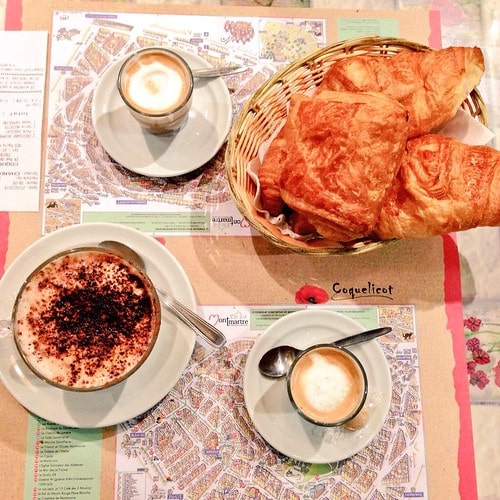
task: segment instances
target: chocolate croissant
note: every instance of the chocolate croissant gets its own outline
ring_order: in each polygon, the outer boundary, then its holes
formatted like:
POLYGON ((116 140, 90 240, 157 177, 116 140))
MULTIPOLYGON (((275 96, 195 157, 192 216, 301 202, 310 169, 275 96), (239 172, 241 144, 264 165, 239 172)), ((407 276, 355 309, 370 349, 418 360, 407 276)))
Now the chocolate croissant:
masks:
POLYGON ((342 59, 332 65, 325 75, 319 91, 326 89, 338 91, 361 92, 380 92, 399 101, 409 111, 409 137, 413 138, 430 132, 438 126, 454 117, 459 107, 470 93, 479 83, 484 71, 484 57, 479 47, 449 47, 438 51, 431 50, 422 52, 403 51, 392 57, 378 57, 363 55, 342 59))
POLYGON ((463 230, 479 226, 500 226, 500 152, 488 146, 468 146, 452 138, 429 134, 424 136, 408 141, 399 172, 388 193, 380 213, 374 232, 380 239, 425 237, 463 230))
POLYGON ((319 96, 292 95, 289 115, 284 129, 284 146, 288 151, 282 158, 279 180, 280 195, 286 205, 306 219, 322 236, 339 241, 348 241, 363 237, 370 233, 378 217, 387 190, 395 177, 407 139, 407 112, 398 102, 381 94, 369 93, 324 92, 319 96))

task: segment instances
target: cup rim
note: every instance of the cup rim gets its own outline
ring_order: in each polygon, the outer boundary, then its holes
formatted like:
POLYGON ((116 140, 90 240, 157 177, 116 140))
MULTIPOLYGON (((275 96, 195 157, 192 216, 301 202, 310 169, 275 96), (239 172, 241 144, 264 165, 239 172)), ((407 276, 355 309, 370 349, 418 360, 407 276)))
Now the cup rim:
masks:
POLYGON ((118 91, 123 101, 135 112, 143 116, 156 118, 168 115, 174 114, 187 104, 192 97, 194 89, 194 77, 190 66, 186 59, 174 50, 159 46, 152 46, 150 47, 144 47, 130 53, 122 62, 118 71, 117 84, 118 91), (137 108, 134 104, 129 101, 122 89, 122 75, 125 67, 132 59, 145 52, 149 52, 152 51, 161 52, 169 54, 180 61, 183 66, 184 66, 189 77, 189 88, 184 99, 178 105, 167 112, 149 113, 137 108))
POLYGON ((336 427, 344 425, 358 415, 365 405, 368 393, 368 380, 365 368, 357 356, 353 352, 346 348, 341 346, 337 346, 330 343, 319 343, 311 346, 302 351, 294 360, 287 374, 287 388, 289 399, 295 411, 304 419, 313 424, 324 427, 336 427), (333 350, 342 352, 346 357, 350 359, 359 370, 363 384, 363 390, 358 404, 355 409, 341 420, 330 422, 319 421, 308 415, 297 405, 293 396, 291 386, 291 380, 293 371, 298 362, 306 355, 313 351, 322 348, 328 348, 333 350))
POLYGON ((126 380, 141 367, 150 355, 155 345, 159 335, 161 326, 161 304, 156 289, 147 273, 117 251, 103 247, 90 245, 86 246, 76 247, 58 252, 45 260, 34 269, 24 280, 20 287, 13 305, 11 316, 13 337, 16 348, 19 354, 26 365, 38 378, 55 387, 72 392, 93 392, 112 387, 126 380), (19 302, 26 287, 32 278, 42 269, 52 262, 61 257, 84 251, 93 251, 116 256, 130 264, 145 279, 151 292, 154 307, 155 327, 153 331, 147 348, 135 366, 120 376, 109 382, 99 385, 88 387, 73 386, 57 382, 41 372, 31 363, 19 342, 17 332, 17 323, 16 319, 19 302))

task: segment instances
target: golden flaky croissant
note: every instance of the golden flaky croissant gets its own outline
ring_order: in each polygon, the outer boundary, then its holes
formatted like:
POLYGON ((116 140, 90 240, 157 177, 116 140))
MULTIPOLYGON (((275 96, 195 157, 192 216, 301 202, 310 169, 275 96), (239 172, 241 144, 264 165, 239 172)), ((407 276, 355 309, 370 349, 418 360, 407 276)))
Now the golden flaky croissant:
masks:
POLYGON ((409 141, 401 163, 400 170, 387 196, 374 232, 380 239, 425 237, 468 229, 478 226, 500 226, 500 152, 487 146, 468 146, 454 139, 430 134, 409 141))
POLYGON ((479 47, 449 47, 441 50, 420 52, 403 51, 391 57, 376 57, 368 55, 361 55, 343 59, 332 65, 325 75, 320 89, 355 92, 381 92, 401 102, 409 112, 410 125, 409 136, 414 137, 428 133, 443 123, 454 117, 459 107, 468 95, 478 84, 484 72, 484 57, 479 47))
MULTIPOLYGON (((280 133, 281 147, 286 148, 286 153, 280 156, 274 153, 273 167, 279 171, 279 192, 286 205, 306 219, 322 236, 339 241, 347 241, 365 236, 371 232, 377 219, 387 190, 396 174, 407 139, 407 112, 398 102, 381 94, 336 92, 329 91, 318 96, 292 95, 287 123, 280 133)), ((266 175, 261 178, 263 192, 273 187, 264 185, 270 176, 266 175)), ((267 167, 264 160, 262 167, 265 173, 267 167)))
POLYGON ((274 216, 281 214, 284 209, 284 203, 281 197, 279 182, 282 166, 285 162, 288 154, 288 150, 285 137, 286 124, 271 143, 269 147, 264 160, 259 169, 258 174, 260 186, 260 196, 262 207, 274 216))

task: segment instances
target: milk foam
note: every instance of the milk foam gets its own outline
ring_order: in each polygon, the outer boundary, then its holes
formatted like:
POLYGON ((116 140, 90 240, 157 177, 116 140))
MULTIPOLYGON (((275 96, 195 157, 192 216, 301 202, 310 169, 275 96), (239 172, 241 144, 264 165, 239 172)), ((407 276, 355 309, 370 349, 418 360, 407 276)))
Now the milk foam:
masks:
POLYGON ((83 250, 56 258, 33 274, 19 297, 16 310, 16 341, 28 363, 46 380, 65 386, 84 389, 103 386, 114 382, 138 366, 152 345, 158 324, 153 300, 148 307, 150 292, 140 273, 119 257, 101 251, 83 250), (65 315, 71 300, 79 299, 84 307, 91 295, 99 303, 105 303, 110 313, 116 299, 116 309, 123 309, 124 315, 131 316, 134 311, 137 318, 130 322, 122 322, 120 316, 114 324, 105 318, 92 314, 98 310, 88 306, 88 315, 83 308, 80 318, 75 310, 75 330, 68 331, 58 326, 59 322, 66 322, 65 315), (105 326, 123 326, 124 331, 117 331, 103 339, 103 331, 99 330, 98 321, 105 326), (81 345, 77 338, 84 335, 90 340, 81 345), (139 305, 143 300, 146 305, 141 310, 139 305), (75 336, 74 341, 67 342, 70 336, 75 336), (101 342, 106 348, 98 350, 101 342))
POLYGON ((309 405, 318 412, 323 413, 328 413, 333 411, 340 405, 345 404, 345 400, 352 389, 352 380, 345 369, 330 363, 322 356, 313 352, 310 357, 311 365, 304 372, 302 376, 302 383, 307 388, 305 392, 305 398, 309 405))
POLYGON ((328 346, 321 346, 306 352, 295 362, 291 375, 288 380, 288 390, 293 403, 303 416, 310 420, 327 425, 337 425, 356 413, 363 401, 366 394, 364 378, 361 370, 354 359, 349 354, 328 346))
POLYGON ((185 89, 185 83, 182 74, 163 63, 154 60, 146 64, 137 64, 136 71, 132 72, 129 77, 128 88, 128 96, 138 107, 145 110, 150 113, 156 113, 167 110, 176 106, 182 99, 185 89))

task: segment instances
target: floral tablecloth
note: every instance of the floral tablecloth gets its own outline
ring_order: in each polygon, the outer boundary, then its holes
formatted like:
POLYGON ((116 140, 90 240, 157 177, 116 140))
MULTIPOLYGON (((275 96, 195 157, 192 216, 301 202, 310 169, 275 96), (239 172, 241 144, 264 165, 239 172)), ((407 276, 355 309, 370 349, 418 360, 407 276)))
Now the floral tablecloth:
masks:
POLYGON ((464 315, 464 322, 471 401, 475 403, 500 403, 500 268, 498 264, 498 257, 500 253, 500 228, 479 228, 472 231, 465 232, 457 235, 461 259, 462 291, 464 315))

